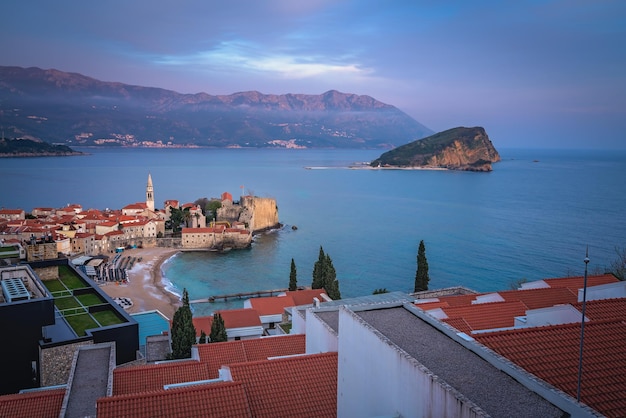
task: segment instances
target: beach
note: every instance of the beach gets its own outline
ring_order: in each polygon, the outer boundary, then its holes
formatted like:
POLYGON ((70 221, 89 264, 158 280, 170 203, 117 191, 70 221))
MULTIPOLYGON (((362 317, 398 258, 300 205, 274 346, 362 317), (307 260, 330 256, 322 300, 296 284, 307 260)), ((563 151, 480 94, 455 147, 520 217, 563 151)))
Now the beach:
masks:
POLYGON ((171 320, 175 312, 181 303, 180 298, 166 290, 162 282, 161 265, 169 258, 179 251, 175 249, 157 247, 153 248, 132 249, 124 251, 124 256, 141 257, 141 261, 136 263, 128 272, 129 282, 121 284, 111 282, 101 285, 101 289, 107 293, 111 298, 122 297, 129 298, 133 305, 125 310, 130 313, 158 310, 171 320))

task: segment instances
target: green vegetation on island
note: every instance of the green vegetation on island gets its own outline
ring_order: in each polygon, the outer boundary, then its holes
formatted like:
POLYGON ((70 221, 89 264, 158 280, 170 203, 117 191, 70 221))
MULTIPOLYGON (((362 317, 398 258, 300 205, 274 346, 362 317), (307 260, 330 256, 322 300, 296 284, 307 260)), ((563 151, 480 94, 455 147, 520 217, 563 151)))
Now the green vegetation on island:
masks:
POLYGON ((400 168, 440 168, 471 171, 492 171, 491 164, 500 160, 500 156, 489 139, 483 127, 457 127, 401 146, 384 153, 378 158, 369 164, 373 167, 400 168))
POLYGON ((28 139, 10 139, 0 138, 0 157, 12 157, 65 156, 83 155, 82 152, 75 151, 69 147, 64 145, 55 145, 40 141, 36 141, 28 139))

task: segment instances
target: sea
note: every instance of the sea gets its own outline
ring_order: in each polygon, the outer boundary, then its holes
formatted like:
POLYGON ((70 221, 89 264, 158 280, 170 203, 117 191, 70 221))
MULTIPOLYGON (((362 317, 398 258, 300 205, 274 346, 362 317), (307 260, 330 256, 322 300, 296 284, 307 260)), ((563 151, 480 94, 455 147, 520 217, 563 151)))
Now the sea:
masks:
MULTIPOLYGON (((77 148, 88 156, 0 159, 0 208, 60 207, 78 202, 85 209, 121 208, 127 204, 144 201, 148 174, 152 176, 156 205, 172 198, 187 203, 203 197, 212 198, 229 191, 236 201, 241 194, 276 198, 282 227, 256 236, 250 248, 226 253, 198 252, 178 253, 162 265, 162 272, 169 290, 179 295, 186 288, 192 300, 214 295, 284 288, 288 286, 291 260, 296 262, 298 285, 311 285, 313 267, 321 248, 330 256, 336 270, 342 298, 369 295, 376 289, 410 292, 414 286, 419 240, 425 241, 431 289, 460 286, 483 292, 513 288, 519 281, 584 274, 584 257, 588 250, 590 274, 603 273, 617 257, 616 249, 626 248, 626 151, 522 149, 499 149, 502 160, 488 173, 430 170, 376 170, 355 168, 380 156, 381 150, 158 149, 77 148)), ((240 307, 243 302, 235 300, 224 303, 195 304, 195 314, 208 314, 217 309, 240 307)))

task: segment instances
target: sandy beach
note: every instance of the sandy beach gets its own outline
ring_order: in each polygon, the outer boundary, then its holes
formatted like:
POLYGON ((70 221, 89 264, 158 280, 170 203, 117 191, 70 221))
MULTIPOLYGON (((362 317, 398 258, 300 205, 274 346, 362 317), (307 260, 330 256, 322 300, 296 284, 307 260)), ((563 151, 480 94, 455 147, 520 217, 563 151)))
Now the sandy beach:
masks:
POLYGON ((161 270, 162 263, 179 251, 168 248, 143 248, 123 251, 125 256, 141 257, 141 261, 136 263, 128 272, 129 282, 117 285, 113 282, 108 282, 100 287, 111 297, 125 297, 130 299, 134 304, 125 311, 132 313, 154 310, 158 310, 171 320, 181 302, 179 298, 166 290, 162 283, 161 270))

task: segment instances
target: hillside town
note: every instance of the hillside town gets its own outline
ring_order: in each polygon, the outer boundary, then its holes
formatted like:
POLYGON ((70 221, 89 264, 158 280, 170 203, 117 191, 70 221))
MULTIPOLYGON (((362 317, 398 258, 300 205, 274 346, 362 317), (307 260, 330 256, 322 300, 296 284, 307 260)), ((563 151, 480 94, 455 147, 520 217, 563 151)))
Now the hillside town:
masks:
POLYGON ((153 179, 148 175, 145 201, 129 204, 118 210, 84 209, 80 204, 70 204, 61 208, 37 207, 28 214, 22 209, 0 208, 0 237, 3 246, 14 245, 24 259, 25 243, 54 242, 58 253, 67 256, 84 255, 89 256, 110 255, 125 248, 152 247, 158 246, 185 249, 200 249, 215 250, 227 248, 244 248, 250 245, 253 233, 279 225, 276 200, 251 196, 242 196, 240 201, 234 202, 231 194, 225 191, 217 201, 216 212, 208 223, 206 209, 195 203, 184 203, 171 199, 165 201, 162 209, 155 208, 153 179), (182 224, 171 225, 173 211, 183 211, 182 224))
MULTIPOLYGON (((388 292, 332 301, 325 289, 283 289, 268 297, 249 297, 240 309, 218 310, 211 315, 190 317, 193 328, 188 355, 172 359, 179 348, 177 314, 190 305, 186 291, 173 317, 153 308, 135 309, 131 287, 111 286, 129 292, 126 298, 111 297, 108 281, 124 281, 126 276, 101 272, 99 264, 120 264, 122 248, 163 246, 178 250, 217 250, 220 244, 236 245, 240 241, 223 239, 230 234, 244 235, 243 244, 254 232, 278 223, 276 204, 245 197, 235 203, 227 192, 222 195, 216 219, 208 221, 200 206, 168 200, 161 211, 154 208, 154 189, 149 175, 145 202, 128 205, 118 211, 84 210, 78 204, 59 209, 37 208, 27 217, 23 210, 2 209, 0 327, 11 343, 0 345, 3 376, 0 387, 0 416, 23 417, 279 417, 502 417, 621 417, 626 409, 626 283, 612 274, 588 275, 577 277, 551 278, 522 283, 515 289, 480 293, 462 286, 409 293, 388 292), (175 210, 188 207, 187 223, 176 238, 165 226, 175 210)), ((127 264, 146 262, 135 257, 127 264)))

